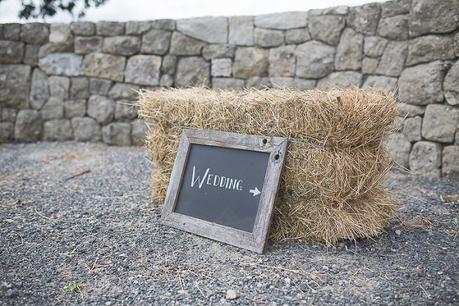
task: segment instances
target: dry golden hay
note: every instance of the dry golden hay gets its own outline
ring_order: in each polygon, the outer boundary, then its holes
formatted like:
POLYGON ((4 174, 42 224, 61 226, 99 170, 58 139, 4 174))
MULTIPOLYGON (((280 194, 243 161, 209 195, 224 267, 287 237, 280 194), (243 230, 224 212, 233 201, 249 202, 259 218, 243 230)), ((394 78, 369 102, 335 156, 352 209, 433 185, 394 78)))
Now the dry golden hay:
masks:
POLYGON ((271 237, 278 239, 295 238, 330 244, 342 239, 354 239, 374 236, 382 231, 396 210, 396 206, 389 195, 380 185, 391 165, 384 144, 385 139, 392 131, 392 126, 397 110, 394 97, 379 91, 367 91, 356 89, 325 91, 302 91, 286 89, 275 89, 235 91, 213 90, 201 88, 184 89, 166 89, 142 92, 140 96, 140 114, 151 128, 147 137, 147 146, 151 158, 158 168, 152 179, 152 197, 158 204, 164 201, 181 133, 183 128, 199 128, 249 134, 286 137, 289 143, 271 230, 271 237))

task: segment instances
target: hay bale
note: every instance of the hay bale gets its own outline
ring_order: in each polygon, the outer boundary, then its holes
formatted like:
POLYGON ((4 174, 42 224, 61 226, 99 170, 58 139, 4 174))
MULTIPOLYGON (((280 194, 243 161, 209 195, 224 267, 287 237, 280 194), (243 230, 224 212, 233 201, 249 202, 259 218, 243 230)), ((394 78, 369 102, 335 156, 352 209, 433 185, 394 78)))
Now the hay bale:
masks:
POLYGON ((187 128, 200 128, 250 134, 286 137, 289 141, 284 170, 281 180, 278 200, 275 209, 271 237, 278 239, 293 238, 330 243, 343 239, 353 239, 374 236, 383 230, 396 208, 390 195, 379 186, 391 164, 384 146, 385 137, 392 131, 392 124, 397 112, 394 97, 380 92, 355 89, 329 91, 299 91, 284 89, 233 91, 218 91, 199 88, 184 89, 167 89, 143 92, 140 96, 140 114, 152 128, 147 137, 147 146, 152 160, 158 166, 152 181, 152 196, 155 201, 162 203, 165 197, 182 129, 187 128))

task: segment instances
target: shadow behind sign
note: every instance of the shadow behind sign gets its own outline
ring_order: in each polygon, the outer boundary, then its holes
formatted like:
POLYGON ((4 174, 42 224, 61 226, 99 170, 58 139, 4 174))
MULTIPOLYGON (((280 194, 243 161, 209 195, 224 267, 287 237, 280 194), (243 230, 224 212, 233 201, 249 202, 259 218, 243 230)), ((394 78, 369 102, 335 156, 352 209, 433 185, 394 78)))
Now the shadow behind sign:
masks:
POLYGON ((215 223, 249 232, 253 230, 265 177, 270 154, 266 152, 260 152, 195 144, 191 144, 187 162, 179 192, 178 199, 176 203, 175 212, 215 223))

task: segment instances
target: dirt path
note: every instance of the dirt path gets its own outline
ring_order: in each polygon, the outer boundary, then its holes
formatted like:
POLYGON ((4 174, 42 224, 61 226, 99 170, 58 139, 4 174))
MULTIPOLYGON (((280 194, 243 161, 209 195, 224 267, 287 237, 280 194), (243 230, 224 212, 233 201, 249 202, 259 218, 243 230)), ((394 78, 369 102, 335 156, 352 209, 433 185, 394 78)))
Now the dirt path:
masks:
POLYGON ((372 240, 342 243, 333 248, 293 241, 270 242, 266 255, 258 255, 163 226, 159 222, 159 210, 148 201, 148 182, 152 167, 141 148, 109 147, 99 144, 63 143, 40 143, 36 144, 0 145, 0 304, 60 304, 64 303, 125 304, 215 304, 224 303, 247 304, 356 304, 458 304, 458 202, 445 196, 459 194, 459 182, 432 180, 395 174, 386 183, 388 188, 397 190, 402 204, 401 215, 386 233, 372 240))

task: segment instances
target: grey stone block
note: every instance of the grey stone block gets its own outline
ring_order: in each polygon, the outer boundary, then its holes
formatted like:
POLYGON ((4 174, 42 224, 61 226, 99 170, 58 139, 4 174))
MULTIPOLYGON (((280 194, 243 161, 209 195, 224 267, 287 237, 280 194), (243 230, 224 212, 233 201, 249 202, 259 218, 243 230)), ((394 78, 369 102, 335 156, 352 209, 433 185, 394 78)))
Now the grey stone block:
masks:
POLYGON ((140 88, 140 87, 135 85, 122 83, 115 83, 110 90, 108 94, 109 97, 116 100, 119 99, 136 100, 138 97, 138 92, 140 88))
POLYGON ((81 56, 69 53, 56 53, 54 54, 50 54, 43 58, 39 59, 39 64, 40 68, 48 74, 60 75, 69 76, 77 76, 80 74, 81 56))
POLYGON ((261 77, 253 76, 255 77, 251 77, 246 80, 246 88, 256 88, 261 89, 272 86, 270 79, 271 78, 265 77, 261 77))
POLYGON ((422 118, 418 116, 415 117, 407 118, 406 118, 403 123, 403 127, 402 132, 407 138, 408 140, 412 142, 419 141, 422 139, 421 134, 422 118))
POLYGON ((209 60, 219 58, 230 58, 234 57, 235 51, 235 46, 226 44, 210 44, 212 45, 207 45, 203 48, 202 53, 202 57, 203 55, 204 59, 209 60))
POLYGON ((305 28, 301 28, 297 29, 287 30, 285 34, 285 40, 286 44, 299 44, 311 40, 311 37, 309 31, 305 28))
POLYGON ((411 36, 417 36, 430 33, 447 33, 456 29, 459 22, 459 6, 456 0, 444 0, 440 1, 424 0, 412 0, 410 14, 410 19, 409 30, 411 36))
POLYGON ((40 140, 42 132, 42 120, 41 116, 39 112, 35 110, 30 110, 20 110, 17 115, 16 122, 14 130, 14 136, 15 140, 23 142, 29 142, 36 141, 40 140))
POLYGON ((22 25, 22 38, 23 42, 31 44, 44 44, 44 43, 48 42, 49 34, 49 25, 44 23, 36 23, 32 22, 34 23, 26 23, 22 25))
POLYGON ((0 143, 7 142, 13 140, 14 132, 14 124, 10 122, 0 122, 0 143))
POLYGON ((73 35, 69 24, 65 23, 53 23, 50 25, 50 29, 49 42, 57 44, 63 44, 71 46, 73 43, 73 35))
POLYGON ((211 75, 215 77, 227 77, 231 76, 232 70, 232 62, 231 58, 222 58, 218 59, 213 59, 211 62, 211 75))
POLYGON ((422 128, 422 136, 427 139, 438 142, 449 143, 453 143, 454 141, 455 133, 458 127, 459 119, 459 110, 447 105, 439 105, 431 104, 426 107, 422 128))
POLYGON ((392 77, 380 76, 369 76, 365 81, 362 87, 365 89, 369 88, 373 88, 385 91, 386 92, 390 92, 394 93, 396 92, 397 84, 397 79, 392 77))
POLYGON ((452 146, 446 146, 443 148, 442 159, 442 172, 443 176, 450 178, 458 179, 459 177, 459 145, 456 145, 452 146))
POLYGON ((253 33, 254 29, 254 18, 251 16, 239 16, 235 17, 229 17, 229 43, 231 44, 243 46, 249 46, 253 45, 254 41, 253 33))
POLYGON ((228 31, 228 19, 225 17, 201 17, 197 18, 183 19, 177 20, 177 30, 182 33, 200 40, 211 43, 227 43, 228 31))
POLYGON ((41 45, 31 45, 29 44, 25 46, 24 60, 23 58, 24 65, 25 64, 33 66, 37 66, 38 64, 39 57, 38 57, 40 46, 41 45))
POLYGON ((50 76, 48 79, 49 88, 50 94, 51 97, 55 98, 59 98, 60 100, 64 100, 68 99, 69 95, 70 80, 66 77, 56 76, 50 76))
POLYGON ((136 55, 129 58, 126 68, 125 73, 125 81, 128 82, 143 85, 159 85, 160 73, 161 61, 161 57, 152 55, 136 55))
MULTIPOLYGON (((3 37, 5 40, 9 40, 18 41, 21 39, 21 24, 17 23, 7 23, 2 25, 3 27, 3 37)), ((26 32, 30 29, 30 25, 25 24, 26 32)))
POLYGON ((413 65, 421 63, 429 62, 437 60, 455 59, 454 45, 454 41, 452 36, 440 36, 428 35, 426 36, 419 37, 410 41, 408 47, 407 65, 413 65))
POLYGON ((414 105, 403 103, 398 103, 399 115, 400 116, 405 118, 419 116, 424 114, 425 112, 425 107, 421 106, 414 105))
POLYGON ((362 74, 354 71, 343 71, 339 72, 333 72, 326 77, 318 81, 317 88, 321 89, 342 88, 356 87, 360 87, 362 80, 362 74))
POLYGON ((31 70, 30 66, 20 65, 0 65, 0 103, 4 108, 9 106, 17 108, 23 108, 27 107, 28 103, 29 93, 31 74, 31 70))
POLYGON ((390 17, 398 15, 407 14, 409 13, 410 9, 410 4, 411 0, 395 0, 391 1, 388 1, 381 3, 382 13, 381 11, 381 16, 384 17, 390 17))
POLYGON ((131 121, 131 132, 132 144, 138 146, 144 145, 145 140, 146 136, 148 130, 146 125, 143 120, 139 119, 138 119, 131 121))
POLYGON ((350 8, 347 20, 348 25, 349 25, 356 31, 362 33, 371 35, 375 33, 378 25, 380 14, 381 9, 379 4, 375 3, 370 3, 361 6, 355 7, 350 8))
POLYGON ((108 36, 114 36, 123 35, 125 32, 125 23, 121 22, 105 21, 100 21, 96 23, 97 35, 108 36))
POLYGON ((141 51, 142 53, 163 55, 166 54, 169 49, 171 38, 172 33, 170 31, 166 31, 162 30, 153 29, 145 33, 142 37, 142 44, 141 51))
POLYGON ((269 56, 269 75, 272 77, 290 77, 295 75, 295 62, 296 64, 295 52, 296 46, 292 45, 288 45, 270 49, 269 56))
POLYGON ((85 116, 86 114, 86 107, 87 101, 84 99, 76 99, 74 100, 68 100, 64 102, 64 114, 66 118, 81 117, 85 116))
POLYGON ((53 141, 62 141, 69 140, 73 138, 73 130, 69 119, 59 119, 55 120, 46 121, 44 124, 43 136, 44 140, 53 141))
POLYGON ((0 121, 3 122, 9 122, 13 123, 16 121, 17 111, 16 109, 12 108, 0 108, 0 121))
POLYGON ((335 65, 336 70, 358 70, 362 67, 363 47, 363 35, 355 32, 354 30, 348 28, 344 30, 339 43, 336 54, 335 65))
POLYGON ((406 169, 409 167, 409 160, 410 156, 411 144, 409 140, 407 139, 405 135, 398 133, 392 133, 388 138, 386 142, 386 146, 394 162, 399 166, 406 169))
POLYGON ((108 95, 108 93, 111 87, 112 83, 112 81, 103 79, 95 78, 90 78, 89 85, 89 90, 90 94, 92 94, 104 96, 108 95))
POLYGON ((41 109, 40 114, 41 112, 41 117, 45 120, 59 119, 63 118, 64 114, 64 104, 62 100, 60 98, 50 97, 43 107, 41 109))
POLYGON ((89 96, 89 82, 88 78, 84 77, 75 77, 71 79, 70 92, 70 99, 87 99, 89 96))
POLYGON ((254 40, 255 44, 261 47, 274 47, 279 46, 283 43, 284 39, 284 35, 282 31, 265 29, 260 28, 256 28, 254 31, 254 40))
POLYGON ((169 55, 169 54, 165 56, 164 56, 162 60, 161 71, 162 73, 172 75, 174 74, 176 69, 177 57, 173 55, 169 55))
POLYGON ((380 61, 376 72, 383 75, 396 77, 400 75, 403 69, 404 65, 407 55, 407 46, 406 42, 398 41, 392 41, 388 43, 382 56, 380 61))
POLYGON ((179 87, 188 86, 210 86, 210 66, 208 62, 199 57, 183 57, 185 58, 180 58, 177 65, 177 69, 175 81, 175 85, 179 87))
POLYGON ((408 68, 403 71, 398 81, 399 89, 399 99, 401 102, 418 105, 426 105, 432 103, 437 103, 443 101, 442 85, 444 68, 441 62, 438 61, 427 64, 423 64, 408 68))
POLYGON ((139 37, 131 36, 114 36, 112 37, 108 37, 104 38, 103 43, 103 52, 118 55, 132 55, 140 52, 141 42, 139 37))
POLYGON ((102 124, 106 124, 112 121, 114 115, 115 107, 115 103, 113 100, 103 96, 93 95, 88 101, 88 108, 87 112, 89 116, 95 119, 98 123, 102 124))
POLYGON ((296 28, 306 27, 307 23, 307 12, 286 12, 284 13, 276 13, 261 15, 255 17, 255 26, 262 28, 285 30, 296 28))
POLYGON ((118 120, 131 120, 137 118, 138 114, 138 105, 135 103, 131 101, 127 100, 118 100, 117 102, 116 100, 115 115, 115 119, 118 120))
POLYGON ((49 94, 48 77, 44 72, 37 68, 35 68, 32 75, 32 80, 30 96, 29 102, 31 107, 38 110, 41 109, 46 102, 49 98, 49 94))
POLYGON ((10 41, 6 41, 0 40, 0 64, 19 64, 22 62, 24 54, 24 45, 22 42, 10 41))
POLYGON ((297 59, 296 76, 304 78, 311 78, 316 79, 321 78, 332 72, 334 68, 335 54, 335 48, 317 41, 310 41, 300 45, 296 47, 296 53, 297 59))
POLYGON ((110 145, 127 146, 131 145, 131 139, 130 135, 131 131, 131 127, 130 123, 114 122, 116 123, 111 123, 106 126, 102 127, 102 137, 104 142, 110 145))
POLYGON ((301 90, 310 90, 314 88, 316 84, 316 80, 309 80, 290 77, 271 77, 270 80, 270 86, 274 87, 275 88, 289 88, 301 90))
POLYGON ((447 101, 448 104, 453 105, 459 105, 459 61, 456 61, 455 63, 449 70, 445 77, 443 84, 443 89, 445 92, 445 97, 447 101))
POLYGON ((86 54, 94 52, 98 52, 102 51, 103 44, 103 40, 101 37, 93 36, 90 36, 86 37, 75 37, 74 42, 74 47, 75 53, 80 54, 86 54))
POLYGON ((426 141, 421 141, 415 143, 411 151, 409 161, 410 169, 413 174, 418 175, 438 177, 440 176, 441 156, 441 145, 434 143, 426 141))
POLYGON ((90 53, 84 57, 81 68, 82 75, 104 78, 110 79, 116 81, 123 81, 124 70, 125 66, 125 58, 121 56, 112 55, 100 53, 90 53))
POLYGON ((396 15, 398 16, 387 17, 381 18, 379 23, 377 32, 380 36, 385 37, 390 39, 394 39, 398 40, 407 39, 409 35, 408 32, 408 27, 409 15, 396 15))
POLYGON ((375 36, 366 36, 364 40, 364 54, 369 57, 378 57, 382 55, 388 43, 386 39, 375 36))
POLYGON ((377 58, 364 57, 362 61, 362 73, 365 74, 375 74, 377 70, 379 63, 379 59, 377 58))
POLYGON ((201 51, 205 44, 205 43, 199 40, 189 37, 178 32, 173 32, 171 40, 170 54, 175 55, 200 55, 201 51))
POLYGON ((247 79, 251 77, 260 76, 266 76, 268 72, 269 62, 268 54, 268 50, 259 48, 251 47, 241 47, 236 50, 235 56, 235 60, 233 66, 233 76, 237 78, 247 79))
POLYGON ((96 142, 101 140, 102 136, 101 129, 99 125, 93 118, 86 117, 80 118, 82 117, 76 117, 71 120, 72 125, 74 133, 74 139, 77 141, 83 141, 96 142))
POLYGON ((172 87, 174 84, 174 77, 171 75, 167 74, 163 74, 160 79, 160 86, 163 87, 172 87))
POLYGON ((69 25, 74 35, 86 36, 90 36, 95 35, 96 31, 96 27, 94 23, 90 22, 81 21, 77 22, 73 22, 69 25))
POLYGON ((244 88, 244 80, 231 78, 213 78, 212 81, 212 87, 215 89, 240 89, 244 88))
POLYGON ((343 16, 335 15, 321 15, 317 16, 310 16, 308 24, 309 32, 312 38, 313 39, 321 41, 331 45, 337 45, 339 42, 341 33, 344 28, 345 24, 345 19, 343 16))

